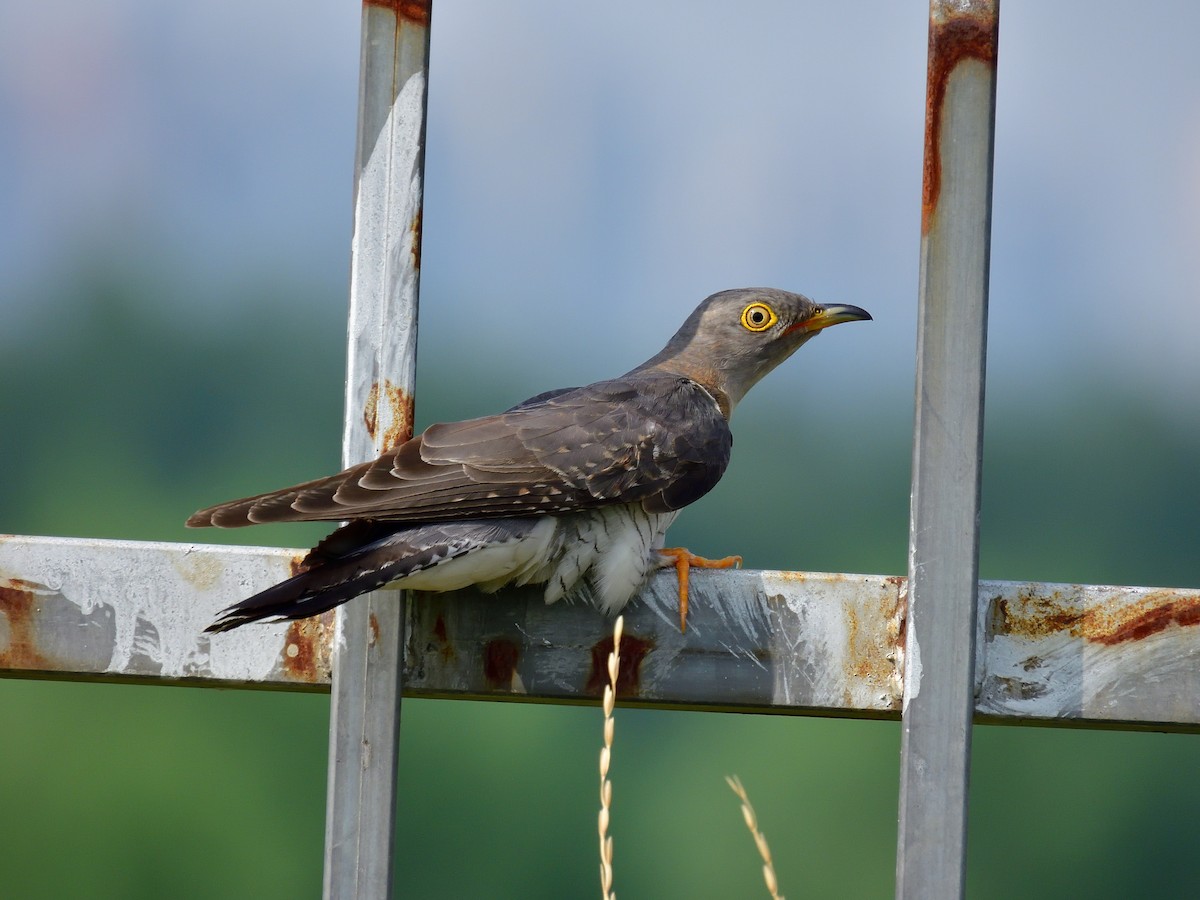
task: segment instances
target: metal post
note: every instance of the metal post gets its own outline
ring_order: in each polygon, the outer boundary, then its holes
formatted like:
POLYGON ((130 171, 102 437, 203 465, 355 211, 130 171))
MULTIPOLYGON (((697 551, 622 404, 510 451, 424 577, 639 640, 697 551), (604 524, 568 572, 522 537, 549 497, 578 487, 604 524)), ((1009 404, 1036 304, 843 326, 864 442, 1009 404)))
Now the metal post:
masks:
MULTIPOLYGON (((359 109, 343 463, 349 465, 371 458, 412 435, 423 176, 423 159, 430 2, 368 3, 363 8, 359 109)), ((324 881, 325 898, 377 898, 390 896, 404 638, 404 597, 399 591, 378 591, 338 609, 333 670, 324 881)))
POLYGON ((974 687, 979 495, 981 465, 996 62, 999 0, 931 0, 913 471, 909 565, 909 612, 906 640, 896 897, 913 900, 964 896, 967 798, 974 687))

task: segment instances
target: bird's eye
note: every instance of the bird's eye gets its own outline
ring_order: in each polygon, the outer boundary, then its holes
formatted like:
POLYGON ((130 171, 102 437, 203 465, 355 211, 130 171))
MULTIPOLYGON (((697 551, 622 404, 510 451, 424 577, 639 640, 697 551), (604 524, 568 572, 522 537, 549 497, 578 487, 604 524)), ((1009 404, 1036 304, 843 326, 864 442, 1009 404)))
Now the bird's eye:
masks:
POLYGON ((761 332, 770 328, 778 321, 778 317, 772 308, 763 302, 756 302, 747 306, 743 311, 741 317, 741 323, 748 330, 752 332, 761 332))

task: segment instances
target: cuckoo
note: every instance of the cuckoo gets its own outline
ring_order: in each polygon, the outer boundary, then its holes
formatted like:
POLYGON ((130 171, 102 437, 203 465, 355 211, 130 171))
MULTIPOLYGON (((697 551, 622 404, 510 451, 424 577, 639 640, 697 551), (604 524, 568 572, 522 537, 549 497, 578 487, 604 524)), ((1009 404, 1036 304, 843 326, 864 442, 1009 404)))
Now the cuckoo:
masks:
POLYGON ((724 291, 706 298, 659 353, 622 376, 588 385, 544 392, 498 415, 434 425, 376 459, 317 480, 204 509, 189 517, 188 526, 235 527, 267 522, 328 521, 344 523, 309 552, 296 575, 224 610, 207 631, 221 632, 258 620, 301 619, 321 613, 383 585, 422 591, 445 591, 474 586, 488 593, 507 585, 543 584, 545 602, 580 596, 611 615, 625 606, 655 569, 672 565, 678 573, 681 629, 686 627, 689 566, 730 566, 740 559, 705 560, 681 549, 664 548, 665 533, 681 509, 711 491, 728 466, 732 445, 729 416, 750 388, 821 330, 838 323, 872 319, 864 309, 849 305, 821 305, 797 293, 758 288, 724 291))

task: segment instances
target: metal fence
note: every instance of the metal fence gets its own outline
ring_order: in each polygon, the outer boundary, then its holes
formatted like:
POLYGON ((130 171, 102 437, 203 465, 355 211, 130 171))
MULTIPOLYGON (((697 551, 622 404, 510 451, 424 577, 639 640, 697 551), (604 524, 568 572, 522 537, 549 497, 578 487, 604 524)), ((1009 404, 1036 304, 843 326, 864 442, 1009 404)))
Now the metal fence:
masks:
MULTIPOLYGON (((964 891, 967 781, 973 720, 1194 730, 1200 725, 1200 672, 1175 666, 1172 684, 1160 677, 1164 667, 1187 656, 1191 627, 1200 623, 1200 593, 1182 589, 977 582, 978 522, 998 12, 998 0, 931 0, 909 577, 731 570, 697 581, 688 634, 676 627, 673 575, 656 578, 627 613, 625 703, 656 707, 898 718, 903 719, 897 897, 957 897, 964 891)), ((538 592, 513 591, 485 600, 469 592, 428 597, 408 606, 397 592, 380 592, 316 619, 224 635, 214 642, 202 630, 231 595, 257 591, 287 576, 299 559, 294 551, 5 535, 0 546, 0 676, 332 690, 324 889, 330 897, 381 897, 390 893, 400 695, 484 699, 521 697, 540 702, 594 702, 608 626, 593 609, 544 605, 538 592), (158 636, 154 654, 146 654, 140 637, 149 627, 158 636)), ((424 130, 430 18, 429 0, 364 6, 344 454, 347 465, 373 456, 411 434, 420 254, 424 130)))

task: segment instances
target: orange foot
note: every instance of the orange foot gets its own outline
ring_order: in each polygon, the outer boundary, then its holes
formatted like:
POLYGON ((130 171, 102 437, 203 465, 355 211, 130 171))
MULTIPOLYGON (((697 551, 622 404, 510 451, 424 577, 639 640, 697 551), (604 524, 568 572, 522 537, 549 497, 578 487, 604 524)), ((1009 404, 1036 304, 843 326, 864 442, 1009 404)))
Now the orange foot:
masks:
POLYGON ((689 567, 712 568, 730 568, 740 566, 742 562, 742 556, 731 556, 716 560, 696 556, 684 548, 665 548, 658 550, 662 555, 673 558, 678 580, 679 594, 679 605, 681 632, 686 632, 686 622, 688 606, 689 567))

